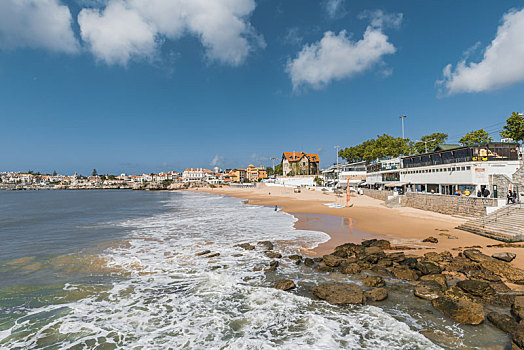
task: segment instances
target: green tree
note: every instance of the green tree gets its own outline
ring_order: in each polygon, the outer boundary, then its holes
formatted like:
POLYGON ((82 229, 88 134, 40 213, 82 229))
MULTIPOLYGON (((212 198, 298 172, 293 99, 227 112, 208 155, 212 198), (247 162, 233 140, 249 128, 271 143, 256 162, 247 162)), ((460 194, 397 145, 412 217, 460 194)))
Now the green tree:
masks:
POLYGON ((513 112, 510 117, 506 120, 506 124, 503 128, 504 130, 500 133, 501 137, 510 138, 517 142, 524 141, 524 116, 520 113, 513 112))
POLYGON ((362 160, 370 162, 378 158, 391 157, 396 157, 400 155, 407 155, 412 153, 414 149, 414 145, 409 139, 398 137, 394 137, 387 134, 378 135, 376 139, 371 139, 363 142, 362 144, 340 150, 338 155, 349 162, 363 161, 362 160))
POLYGON ((483 129, 479 129, 479 130, 472 131, 468 133, 463 137, 459 140, 459 143, 465 146, 466 146, 479 143, 485 143, 493 141, 493 138, 489 136, 489 133, 483 129))
POLYGON ((92 174, 92 176, 97 176, 98 174, 96 169, 93 169, 92 174))
POLYGON ((414 145, 416 152, 420 154, 429 152, 436 148, 440 144, 444 143, 448 139, 448 134, 437 132, 427 135, 421 137, 420 141, 416 142, 414 145))
POLYGON ((52 175, 55 176, 57 176, 57 174, 56 170, 54 170, 52 175))

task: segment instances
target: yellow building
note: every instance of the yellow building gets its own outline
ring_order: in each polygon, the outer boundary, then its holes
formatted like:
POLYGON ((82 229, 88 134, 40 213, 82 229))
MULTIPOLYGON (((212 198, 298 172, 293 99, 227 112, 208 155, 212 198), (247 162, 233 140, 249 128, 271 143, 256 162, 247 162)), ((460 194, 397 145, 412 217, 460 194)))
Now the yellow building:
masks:
POLYGON ((246 171, 245 169, 232 169, 229 175, 231 179, 231 181, 236 182, 243 182, 243 180, 247 178, 246 171))
POLYGON ((247 179, 252 182, 254 181, 258 181, 262 179, 266 179, 267 177, 266 169, 262 166, 258 167, 256 167, 252 164, 247 167, 246 171, 247 179))

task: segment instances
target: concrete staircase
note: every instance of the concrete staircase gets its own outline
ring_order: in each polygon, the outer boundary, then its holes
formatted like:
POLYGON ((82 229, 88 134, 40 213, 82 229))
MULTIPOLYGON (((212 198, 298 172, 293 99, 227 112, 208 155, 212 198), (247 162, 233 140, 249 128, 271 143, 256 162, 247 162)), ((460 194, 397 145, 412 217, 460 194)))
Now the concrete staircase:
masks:
POLYGON ((507 205, 495 211, 488 215, 481 218, 470 220, 456 228, 459 229, 484 236, 506 242, 524 242, 524 207, 521 203, 514 205, 507 205))

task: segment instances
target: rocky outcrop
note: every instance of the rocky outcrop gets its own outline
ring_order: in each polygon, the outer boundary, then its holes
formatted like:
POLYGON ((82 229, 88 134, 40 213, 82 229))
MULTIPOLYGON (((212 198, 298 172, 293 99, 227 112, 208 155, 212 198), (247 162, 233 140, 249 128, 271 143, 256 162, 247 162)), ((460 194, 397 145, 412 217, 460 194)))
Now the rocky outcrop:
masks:
POLYGON ((498 328, 507 333, 512 334, 516 332, 518 324, 516 320, 509 316, 508 315, 496 312, 491 312, 487 314, 487 319, 498 328))
POLYGON ((492 257, 502 261, 509 262, 513 261, 516 257, 516 254, 508 252, 501 252, 497 253, 493 253, 492 257))
POLYGON ((280 280, 275 283, 274 288, 281 290, 286 291, 296 288, 296 286, 293 280, 280 280))
POLYGON ((424 299, 431 300, 439 298, 442 294, 443 289, 440 284, 431 280, 426 281, 421 281, 414 287, 413 291, 414 295, 420 298, 424 299))
POLYGON ((495 274, 501 276, 514 283, 519 284, 524 284, 524 271, 518 269, 503 261, 493 258, 482 253, 479 250, 473 249, 463 251, 464 256, 473 261, 477 263, 487 270, 491 271, 495 274))
POLYGON ((516 296, 512 305, 511 310, 512 314, 520 321, 524 321, 524 295, 522 296, 516 296))
POLYGON ((322 283, 312 289, 313 294, 320 299, 325 300, 330 303, 335 304, 363 304, 365 300, 364 299, 364 295, 362 291, 358 286, 351 284, 335 282, 325 282, 327 283, 322 283))
POLYGON ((432 300, 433 307, 456 322, 463 324, 476 325, 481 323, 485 320, 483 305, 475 302, 457 287, 452 287, 441 294, 438 298, 432 300))
POLYGON ((422 242, 434 243, 434 244, 438 243, 438 239, 435 237, 430 236, 430 237, 425 238, 422 242))
POLYGON ((264 247, 264 250, 269 251, 274 249, 274 246, 272 242, 268 241, 261 241, 257 242, 257 245, 264 247))
POLYGON ((369 239, 371 240, 366 240, 362 241, 361 245, 365 247, 378 247, 384 250, 388 250, 391 249, 391 244, 389 241, 385 240, 369 239))
POLYGON ((344 274, 355 274, 361 272, 362 269, 359 264, 355 263, 349 263, 347 264, 341 264, 338 269, 339 271, 340 272, 344 274))
POLYGON ((237 247, 241 248, 245 250, 254 250, 255 248, 255 246, 248 243, 242 243, 244 244, 239 244, 234 246, 237 247))
POLYGON ((377 276, 369 276, 362 280, 362 284, 367 287, 381 287, 385 286, 385 282, 384 281, 381 277, 377 276))
POLYGON ((374 289, 365 292, 365 296, 366 300, 375 301, 381 301, 385 300, 388 296, 388 291, 384 288, 372 288, 374 289))
POLYGON ((270 258, 273 259, 279 259, 283 256, 280 253, 272 251, 265 251, 265 255, 270 258))
POLYGON ((407 266, 399 266, 393 268, 392 271, 393 274, 396 278, 411 281, 415 281, 419 278, 418 274, 407 266))
POLYGON ((447 280, 445 276, 441 274, 429 274, 431 275, 427 275, 420 277, 421 282, 422 281, 433 281, 440 285, 443 291, 444 290, 448 288, 447 280))
POLYGON ((334 255, 324 255, 323 257, 323 261, 325 264, 326 265, 330 267, 336 267, 340 265, 344 260, 343 258, 338 257, 334 255))
POLYGON ((485 297, 490 296, 496 294, 496 291, 492 288, 490 284, 486 282, 474 280, 465 280, 457 282, 457 286, 464 291, 475 296, 481 297, 485 297))

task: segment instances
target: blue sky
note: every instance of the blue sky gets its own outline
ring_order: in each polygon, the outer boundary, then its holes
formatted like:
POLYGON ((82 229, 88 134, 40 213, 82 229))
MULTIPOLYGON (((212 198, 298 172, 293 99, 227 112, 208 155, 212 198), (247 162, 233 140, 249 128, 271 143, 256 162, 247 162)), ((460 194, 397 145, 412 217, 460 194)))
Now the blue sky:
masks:
POLYGON ((101 173, 137 173, 165 170, 182 170, 187 167, 243 167, 250 163, 269 165, 271 156, 279 158, 284 151, 318 152, 324 168, 335 161, 334 145, 349 146, 383 133, 401 136, 400 114, 407 115, 405 133, 411 140, 434 131, 447 132, 454 142, 466 132, 480 128, 490 129, 496 138, 507 115, 524 109, 524 11, 521 1, 450 1, 249 0, 3 0, 0 6, 0 171, 29 170, 89 173, 94 167, 101 173))

